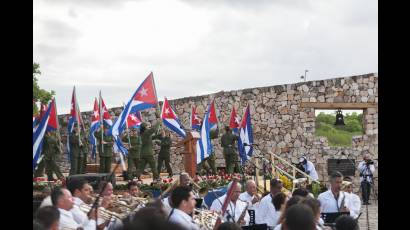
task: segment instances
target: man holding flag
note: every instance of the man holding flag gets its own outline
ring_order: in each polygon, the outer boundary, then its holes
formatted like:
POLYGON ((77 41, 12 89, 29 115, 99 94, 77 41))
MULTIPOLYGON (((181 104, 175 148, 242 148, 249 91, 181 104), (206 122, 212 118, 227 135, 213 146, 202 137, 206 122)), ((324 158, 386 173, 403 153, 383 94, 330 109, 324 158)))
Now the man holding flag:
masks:
POLYGON ((142 144, 140 134, 139 136, 138 131, 136 128, 132 128, 130 129, 129 130, 129 139, 128 138, 124 136, 123 140, 124 142, 128 142, 129 140, 128 152, 128 175, 131 179, 132 178, 136 176, 136 171, 138 170, 138 166, 140 157, 140 153, 141 145, 142 144))
MULTIPOLYGON (((137 177, 140 178, 140 176, 144 170, 147 163, 149 166, 150 167, 153 174, 153 179, 155 180, 159 179, 159 176, 153 155, 153 151, 152 138, 154 134, 158 131, 160 124, 158 120, 155 125, 154 124, 152 128, 149 128, 147 123, 142 123, 140 128, 141 140, 142 143, 141 148, 141 156, 137 171, 137 177)), ((158 113, 156 113, 158 119, 158 113)))
POLYGON ((46 132, 45 137, 44 135, 43 149, 42 154, 44 154, 45 170, 47 175, 48 181, 50 181, 54 180, 53 175, 53 173, 55 173, 58 179, 62 180, 65 178, 64 177, 55 161, 58 155, 61 154, 59 144, 56 137, 55 136, 55 132, 46 132))
POLYGON ((100 125, 100 129, 97 133, 96 136, 98 144, 98 151, 100 159, 99 172, 102 173, 109 173, 111 172, 111 168, 113 152, 113 147, 114 141, 112 136, 108 136, 106 130, 107 132, 107 128, 102 124, 100 125))

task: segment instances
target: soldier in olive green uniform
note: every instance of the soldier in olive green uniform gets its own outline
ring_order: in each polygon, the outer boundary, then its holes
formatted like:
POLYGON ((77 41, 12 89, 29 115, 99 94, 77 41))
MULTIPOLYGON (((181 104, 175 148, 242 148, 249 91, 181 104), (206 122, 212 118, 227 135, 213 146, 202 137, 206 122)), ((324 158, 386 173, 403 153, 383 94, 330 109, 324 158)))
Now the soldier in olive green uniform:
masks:
POLYGON ((223 154, 225 159, 226 165, 226 172, 230 174, 234 172, 234 167, 236 173, 239 173, 240 169, 238 159, 239 161, 238 155, 235 151, 235 141, 237 140, 237 136, 234 135, 228 125, 225 128, 225 133, 221 138, 221 145, 223 148, 223 154))
POLYGON ((111 172, 111 168, 113 152, 113 137, 109 136, 105 133, 106 129, 106 128, 103 129, 101 125, 100 131, 98 131, 95 135, 98 141, 98 150, 100 159, 99 172, 102 173, 109 173, 111 172), (104 133, 103 140, 101 139, 102 133, 104 129, 104 133))
POLYGON ((161 147, 158 156, 158 173, 161 173, 162 165, 164 161, 166 168, 170 178, 171 176, 172 178, 173 174, 172 169, 170 165, 170 148, 172 143, 171 139, 170 134, 168 131, 164 131, 164 129, 161 134, 162 135, 158 135, 154 138, 160 140, 160 143, 159 143, 161 147))
POLYGON ((47 132, 45 136, 44 137, 42 149, 42 154, 44 154, 44 158, 43 159, 45 166, 45 170, 49 181, 53 180, 53 173, 57 174, 58 179, 64 179, 64 177, 60 170, 55 161, 57 156, 57 155, 61 153, 60 150, 59 144, 57 140, 54 136, 52 136, 50 132, 47 132))
POLYGON ((140 156, 141 156, 137 171, 137 177, 139 178, 141 174, 145 168, 146 164, 148 163, 153 173, 154 179, 159 179, 159 174, 158 174, 153 155, 153 153, 152 136, 156 133, 159 127, 160 123, 161 122, 157 122, 151 129, 147 129, 147 123, 142 123, 140 128, 141 140, 142 143, 141 148, 141 152, 140 156))
POLYGON ((75 127, 69 138, 70 152, 70 163, 71 165, 69 175, 71 175, 78 174, 81 161, 81 150, 82 144, 80 140, 79 139, 77 127, 76 129, 75 127))
MULTIPOLYGON (((85 174, 86 172, 87 159, 88 153, 88 148, 89 144, 88 143, 88 139, 85 134, 84 136, 83 134, 82 139, 82 144, 83 144, 80 149, 81 149, 81 152, 80 157, 78 170, 77 174, 85 174)), ((87 131, 86 132, 87 134, 87 131)))
POLYGON ((140 157, 141 144, 142 144, 140 135, 138 133, 137 129, 132 129, 130 130, 131 134, 128 140, 128 136, 124 136, 123 141, 125 143, 129 143, 130 141, 131 146, 129 146, 128 151, 128 175, 131 179, 132 178, 136 176, 136 171, 138 170, 138 166, 140 157))

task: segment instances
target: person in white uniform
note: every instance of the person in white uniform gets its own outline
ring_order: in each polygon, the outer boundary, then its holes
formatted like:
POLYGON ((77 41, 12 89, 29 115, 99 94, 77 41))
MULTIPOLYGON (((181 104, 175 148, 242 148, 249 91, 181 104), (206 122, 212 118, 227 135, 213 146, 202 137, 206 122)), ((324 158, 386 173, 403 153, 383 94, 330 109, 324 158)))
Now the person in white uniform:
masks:
POLYGON ((341 191, 341 187, 343 179, 343 175, 340 172, 336 171, 337 172, 333 172, 330 176, 330 189, 327 191, 320 194, 319 193, 318 200, 320 201, 321 207, 321 212, 323 213, 346 212, 350 212, 349 208, 348 207, 350 201, 350 197, 349 194, 345 193, 346 192, 341 191))
POLYGON ((303 167, 305 172, 311 177, 312 177, 313 180, 317 181, 318 179, 318 175, 315 168, 314 164, 310 161, 309 162, 305 156, 299 158, 299 163, 302 164, 303 167))
POLYGON ((257 207, 261 198, 257 193, 257 189, 256 184, 254 180, 249 180, 246 182, 245 189, 246 191, 240 194, 239 199, 242 201, 247 203, 248 205, 248 210, 255 210, 257 207))
POLYGON ((90 220, 85 223, 80 223, 75 220, 73 214, 70 210, 72 209, 74 204, 72 196, 70 191, 66 189, 62 188, 55 188, 51 195, 52 205, 58 208, 60 215, 59 225, 59 229, 69 228, 76 229, 81 227, 85 230, 92 230, 96 229, 95 212, 91 212, 90 220))
POLYGON ((191 216, 194 210, 196 202, 194 195, 191 188, 187 186, 177 186, 172 192, 171 196, 172 209, 169 215, 168 220, 173 223, 179 224, 181 226, 185 229, 190 230, 200 230, 199 226, 194 222, 191 216))
POLYGON ((348 206, 350 210, 350 216, 352 216, 354 218, 358 218, 361 208, 361 201, 359 196, 354 193, 353 192, 353 184, 350 180, 350 178, 345 178, 345 179, 342 184, 342 188, 344 192, 350 196, 350 201, 348 205, 348 206))
MULTIPOLYGON (((247 211, 245 210, 247 207, 247 203, 240 200, 239 201, 239 196, 241 193, 241 187, 242 187, 240 183, 236 183, 235 187, 232 188, 233 192, 225 213, 223 217, 223 222, 233 222, 238 223, 243 226, 248 225, 249 223, 249 215, 247 211), (242 219, 241 218, 241 217, 243 213, 245 213, 242 219)), ((221 212, 222 210, 222 206, 225 201, 227 194, 224 195, 214 200, 211 206, 210 210, 215 210, 213 211, 221 212)), ((227 190, 228 192, 232 185, 233 187, 233 182, 229 182, 227 190)))
POLYGON ((274 178, 270 182, 270 194, 269 194, 262 198, 261 202, 256 210, 255 216, 256 220, 256 224, 264 224, 266 223, 268 227, 272 228, 277 224, 275 223, 276 219, 275 216, 276 210, 272 202, 272 198, 277 194, 280 193, 283 187, 283 182, 279 179, 274 178))

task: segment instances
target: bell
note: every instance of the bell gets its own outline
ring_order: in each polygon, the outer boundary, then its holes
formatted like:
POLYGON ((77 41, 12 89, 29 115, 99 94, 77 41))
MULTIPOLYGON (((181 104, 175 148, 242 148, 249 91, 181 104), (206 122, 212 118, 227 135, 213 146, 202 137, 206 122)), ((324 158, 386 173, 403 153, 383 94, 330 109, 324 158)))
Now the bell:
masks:
POLYGON ((336 120, 334 125, 337 126, 343 126, 345 125, 343 115, 341 109, 338 109, 336 112, 336 120))

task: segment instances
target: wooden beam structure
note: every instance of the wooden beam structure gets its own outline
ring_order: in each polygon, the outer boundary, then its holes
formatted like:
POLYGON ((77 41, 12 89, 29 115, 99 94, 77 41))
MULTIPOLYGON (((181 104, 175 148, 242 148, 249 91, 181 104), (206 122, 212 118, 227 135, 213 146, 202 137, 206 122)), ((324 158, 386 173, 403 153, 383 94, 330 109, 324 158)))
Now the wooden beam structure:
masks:
POLYGON ((375 108, 379 105, 376 103, 339 103, 321 102, 302 102, 299 107, 306 108, 325 109, 360 109, 375 108))

